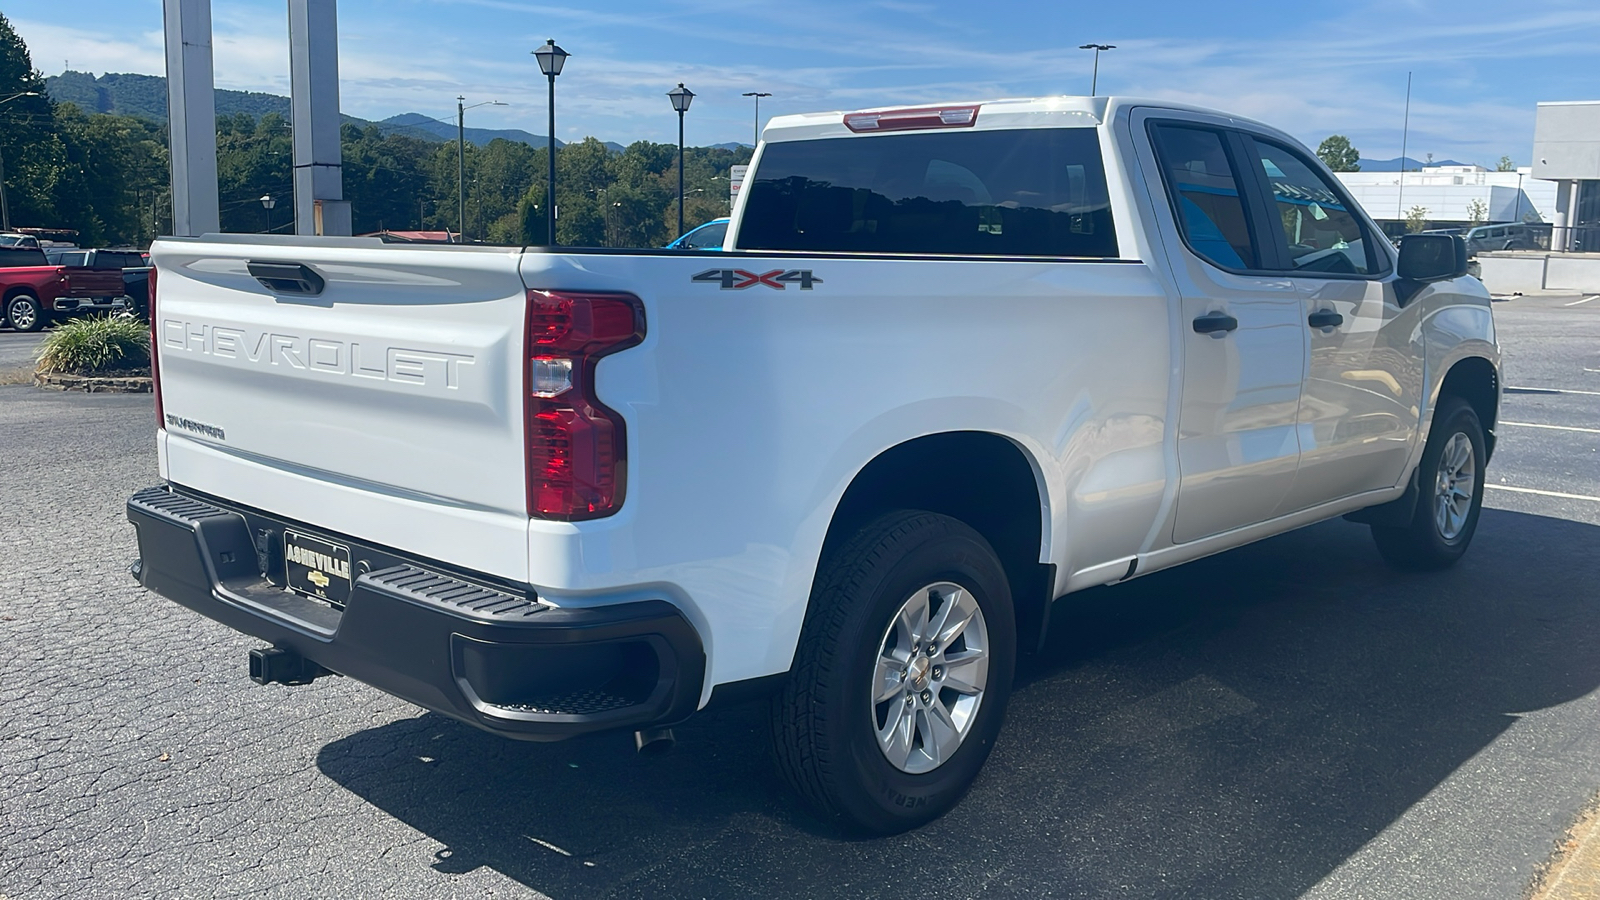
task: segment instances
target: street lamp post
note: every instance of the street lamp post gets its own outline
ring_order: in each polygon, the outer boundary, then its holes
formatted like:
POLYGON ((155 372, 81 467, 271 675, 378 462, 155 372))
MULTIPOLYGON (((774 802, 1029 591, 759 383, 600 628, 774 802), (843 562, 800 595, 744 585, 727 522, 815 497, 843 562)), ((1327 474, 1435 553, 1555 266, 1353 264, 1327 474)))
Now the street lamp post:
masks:
MULTIPOLYGON (((0 153, 0 230, 10 231, 11 227, 8 202, 5 190, 5 181, 3 153, 0 153)), ((38 92, 29 91, 14 94, 0 101, 0 105, 22 97, 40 96, 38 92)))
POLYGON ((276 200, 270 195, 264 195, 259 199, 264 209, 266 224, 266 233, 271 233, 272 229, 271 220, 271 210, 275 208, 276 200))
POLYGON ((684 233, 684 117, 695 95, 685 87, 683 83, 679 83, 677 88, 667 94, 679 119, 678 156, 678 236, 684 233))
POLYGON ((546 209, 548 246, 556 246, 556 205, 555 80, 560 73, 569 54, 557 45, 553 39, 548 39, 546 45, 532 52, 536 57, 542 73, 547 77, 549 86, 548 103, 548 168, 546 209))
POLYGON ((464 111, 488 105, 499 106, 508 105, 499 101, 487 101, 469 106, 464 106, 464 96, 458 96, 458 240, 464 243, 465 237, 464 167, 464 111))
POLYGON ((742 96, 755 98, 755 119, 754 142, 752 146, 759 144, 760 125, 759 106, 761 98, 773 96, 768 92, 744 92, 742 96))
POLYGON ((1091 49, 1095 51, 1091 88, 1091 96, 1097 96, 1098 57, 1101 51, 1108 51, 1117 47, 1114 45, 1090 43, 1082 45, 1078 48, 1087 50, 1091 49))

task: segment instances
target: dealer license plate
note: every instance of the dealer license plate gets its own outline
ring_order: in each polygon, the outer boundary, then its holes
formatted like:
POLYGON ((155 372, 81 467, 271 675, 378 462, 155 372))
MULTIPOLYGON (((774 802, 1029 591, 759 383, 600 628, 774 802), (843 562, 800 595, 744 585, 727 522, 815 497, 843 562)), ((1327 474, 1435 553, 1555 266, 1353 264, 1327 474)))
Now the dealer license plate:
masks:
POLYGON ((286 529, 284 533, 284 554, 287 586, 295 592, 324 601, 341 608, 345 605, 351 592, 351 561, 349 547, 286 529))

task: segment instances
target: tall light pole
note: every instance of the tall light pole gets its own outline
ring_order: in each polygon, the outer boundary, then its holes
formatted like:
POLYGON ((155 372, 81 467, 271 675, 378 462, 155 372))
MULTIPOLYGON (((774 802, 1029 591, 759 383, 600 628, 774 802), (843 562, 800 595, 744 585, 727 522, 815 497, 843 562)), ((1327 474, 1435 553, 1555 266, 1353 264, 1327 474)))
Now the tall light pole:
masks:
POLYGON ((556 150, 555 127, 555 79, 560 73, 569 54, 557 45, 553 39, 548 39, 546 45, 532 52, 536 57, 542 73, 547 77, 549 86, 548 103, 549 112, 548 127, 548 171, 546 204, 547 210, 547 246, 557 246, 556 233, 556 167, 555 156, 556 150))
POLYGON ((458 96, 458 240, 463 243, 465 239, 464 167, 464 111, 484 106, 504 106, 508 104, 498 101, 487 101, 469 106, 464 106, 464 96, 458 96))
POLYGON ((755 121, 754 142, 752 146, 759 144, 760 124, 759 109, 760 99, 764 97, 769 97, 773 95, 768 92, 744 92, 742 96, 755 98, 755 121))
MULTIPOLYGON (((5 179, 3 157, 3 153, 0 153, 0 229, 8 231, 12 228, 9 216, 9 207, 5 191, 5 179)), ((39 96, 38 92, 29 91, 14 94, 0 101, 0 105, 22 97, 30 97, 39 96)))
POLYGON ((1402 152, 1399 165, 1400 172, 1397 185, 1397 221, 1404 223, 1405 218, 1403 204, 1404 176, 1406 169, 1406 158, 1409 124, 1409 105, 1412 83, 1412 72, 1408 71, 1407 85, 1405 99, 1405 107, 1402 136, 1402 152))
POLYGON ((259 199, 264 209, 266 224, 266 233, 271 233, 272 229, 271 222, 271 211, 275 206, 276 202, 274 198, 270 195, 264 195, 259 199))
POLYGON ((678 226, 677 232, 680 237, 684 232, 684 116, 695 96, 682 82, 675 89, 667 94, 679 119, 678 158, 678 226))
POLYGON ((1079 49, 1092 50, 1095 52, 1091 87, 1091 96, 1097 96, 1098 57, 1101 51, 1108 51, 1117 47, 1113 45, 1090 43, 1084 45, 1080 45, 1079 49))

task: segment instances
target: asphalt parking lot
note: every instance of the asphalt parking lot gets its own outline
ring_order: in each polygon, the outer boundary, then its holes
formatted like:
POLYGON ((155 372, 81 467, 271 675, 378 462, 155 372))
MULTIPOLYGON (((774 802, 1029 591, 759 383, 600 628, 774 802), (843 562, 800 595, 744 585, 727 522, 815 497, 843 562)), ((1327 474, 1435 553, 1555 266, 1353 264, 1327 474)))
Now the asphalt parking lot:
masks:
POLYGON ((245 677, 245 652, 258 643, 142 591, 125 572, 136 551, 122 501, 156 479, 151 398, 0 387, 0 521, 7 551, 0 559, 0 892, 8 900, 63 897, 883 897, 1510 898, 1524 895, 1562 836, 1600 787, 1600 302, 1568 295, 1496 302, 1508 389, 1481 527, 1467 559, 1448 573, 1400 576, 1383 567, 1363 527, 1336 520, 1114 588, 1085 592, 1058 608, 1048 649, 1022 674, 1005 730, 977 787, 951 815, 913 834, 882 840, 840 840, 799 811, 769 765, 760 708, 729 708, 678 727, 678 749, 665 758, 639 758, 626 734, 545 745, 505 742, 342 678, 258 688, 245 677))

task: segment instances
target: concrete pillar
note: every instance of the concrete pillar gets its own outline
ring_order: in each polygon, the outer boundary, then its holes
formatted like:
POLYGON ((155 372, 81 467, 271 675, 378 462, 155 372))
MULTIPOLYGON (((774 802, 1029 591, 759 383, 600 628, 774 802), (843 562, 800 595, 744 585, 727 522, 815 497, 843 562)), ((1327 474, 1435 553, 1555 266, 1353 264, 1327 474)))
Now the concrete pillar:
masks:
POLYGON ((164 17, 173 208, 173 233, 177 236, 193 236, 220 231, 211 18, 210 0, 164 0, 164 17))
POLYGON ((295 206, 297 234, 351 235, 352 231, 350 204, 342 199, 342 186, 336 0, 288 0, 289 20, 295 206))
POLYGON ((1552 236, 1550 250, 1562 253, 1568 249, 1570 238, 1569 224, 1576 213, 1576 205, 1573 201, 1573 191, 1569 188, 1576 182, 1557 181, 1556 198, 1556 208, 1552 223, 1552 236))

